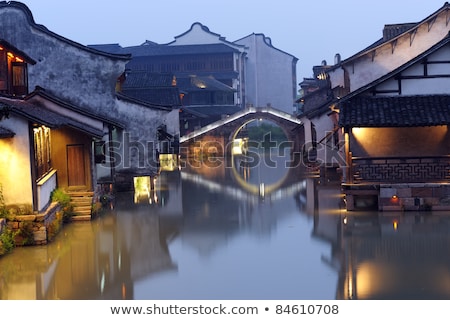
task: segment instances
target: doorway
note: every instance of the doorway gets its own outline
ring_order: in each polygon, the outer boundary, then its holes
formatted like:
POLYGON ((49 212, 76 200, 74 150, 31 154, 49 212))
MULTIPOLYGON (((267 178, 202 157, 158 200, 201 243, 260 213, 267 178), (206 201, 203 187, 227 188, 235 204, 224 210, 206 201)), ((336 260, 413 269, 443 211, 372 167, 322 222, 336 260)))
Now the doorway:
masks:
POLYGON ((86 186, 85 164, 84 149, 84 144, 77 144, 73 145, 67 145, 67 160, 68 182, 68 187, 81 186, 86 186))

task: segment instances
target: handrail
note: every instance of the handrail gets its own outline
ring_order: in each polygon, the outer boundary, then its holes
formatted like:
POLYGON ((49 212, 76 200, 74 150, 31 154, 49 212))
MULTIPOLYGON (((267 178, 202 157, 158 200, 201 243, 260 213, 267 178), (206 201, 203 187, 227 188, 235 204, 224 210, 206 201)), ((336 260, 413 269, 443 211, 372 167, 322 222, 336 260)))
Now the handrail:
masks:
MULTIPOLYGON (((275 109, 271 107, 247 107, 223 119, 214 122, 207 125, 184 136, 180 137, 180 144, 196 137, 219 127, 236 120, 249 114, 254 114, 263 113, 271 114, 278 117, 291 122, 301 125, 302 121, 294 116, 290 114, 284 112, 280 110, 275 109)), ((256 120, 259 117, 255 117, 256 120)))

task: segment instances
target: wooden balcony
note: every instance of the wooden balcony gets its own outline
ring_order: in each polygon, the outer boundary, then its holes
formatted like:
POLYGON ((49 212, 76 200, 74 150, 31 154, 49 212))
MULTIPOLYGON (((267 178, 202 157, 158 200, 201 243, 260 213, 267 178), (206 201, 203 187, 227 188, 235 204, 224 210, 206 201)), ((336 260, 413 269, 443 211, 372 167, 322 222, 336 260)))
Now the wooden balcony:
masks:
POLYGON ((450 183, 450 156, 425 156, 423 157, 353 157, 351 166, 352 170, 351 175, 353 179, 352 183, 356 184, 369 183, 379 184, 386 183, 417 183, 432 182, 437 183, 441 182, 450 183))

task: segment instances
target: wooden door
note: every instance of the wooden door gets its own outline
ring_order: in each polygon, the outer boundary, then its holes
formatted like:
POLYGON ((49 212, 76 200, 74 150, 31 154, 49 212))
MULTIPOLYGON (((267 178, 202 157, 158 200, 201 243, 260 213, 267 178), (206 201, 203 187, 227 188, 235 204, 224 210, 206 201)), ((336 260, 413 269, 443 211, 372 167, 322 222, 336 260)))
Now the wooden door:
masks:
POLYGON ((78 145, 67 145, 67 159, 68 181, 68 186, 85 186, 86 184, 85 170, 84 149, 84 145, 76 144, 78 145))

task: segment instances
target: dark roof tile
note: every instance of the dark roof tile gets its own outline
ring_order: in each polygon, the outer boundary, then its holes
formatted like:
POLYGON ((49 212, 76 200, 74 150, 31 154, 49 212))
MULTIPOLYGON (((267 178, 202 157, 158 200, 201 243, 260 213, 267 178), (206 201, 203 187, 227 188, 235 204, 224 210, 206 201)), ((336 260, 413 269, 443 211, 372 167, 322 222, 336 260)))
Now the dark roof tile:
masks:
POLYGON ((53 128, 59 128, 65 126, 71 127, 86 133, 92 136, 101 138, 103 135, 103 131, 59 114, 37 104, 22 100, 5 98, 6 97, 0 97, 0 105, 11 107, 11 113, 21 116, 31 121, 53 128))
POLYGON ((168 107, 179 107, 181 104, 178 88, 174 87, 161 87, 151 88, 148 87, 144 88, 123 88, 122 93, 124 95, 155 106, 168 107))
POLYGON ((93 49, 112 54, 131 54, 133 58, 144 56, 158 56, 181 55, 186 55, 193 54, 191 55, 217 53, 228 53, 237 52, 237 49, 222 43, 190 45, 181 45, 153 44, 150 45, 146 43, 136 46, 122 47, 117 44, 99 44, 89 45, 88 47, 93 49))
POLYGON ((404 23, 400 24, 387 24, 384 26, 383 33, 383 41, 387 41, 409 30, 418 24, 416 23, 404 23))
POLYGON ((14 136, 15 134, 14 132, 6 128, 0 127, 0 139, 6 138, 10 138, 14 136))
POLYGON ((238 106, 232 105, 228 106, 224 105, 216 105, 212 106, 193 106, 183 107, 183 108, 187 113, 192 112, 193 114, 209 116, 214 116, 231 115, 241 110, 243 110, 238 106))
POLYGON ((412 96, 372 97, 356 97, 342 103, 340 110, 339 123, 341 127, 408 127, 427 126, 446 125, 450 124, 450 95, 416 95, 412 96))
POLYGON ((126 73, 126 79, 122 86, 123 89, 139 88, 156 87, 171 87, 173 81, 174 75, 170 73, 153 73, 147 72, 134 71, 126 73))

